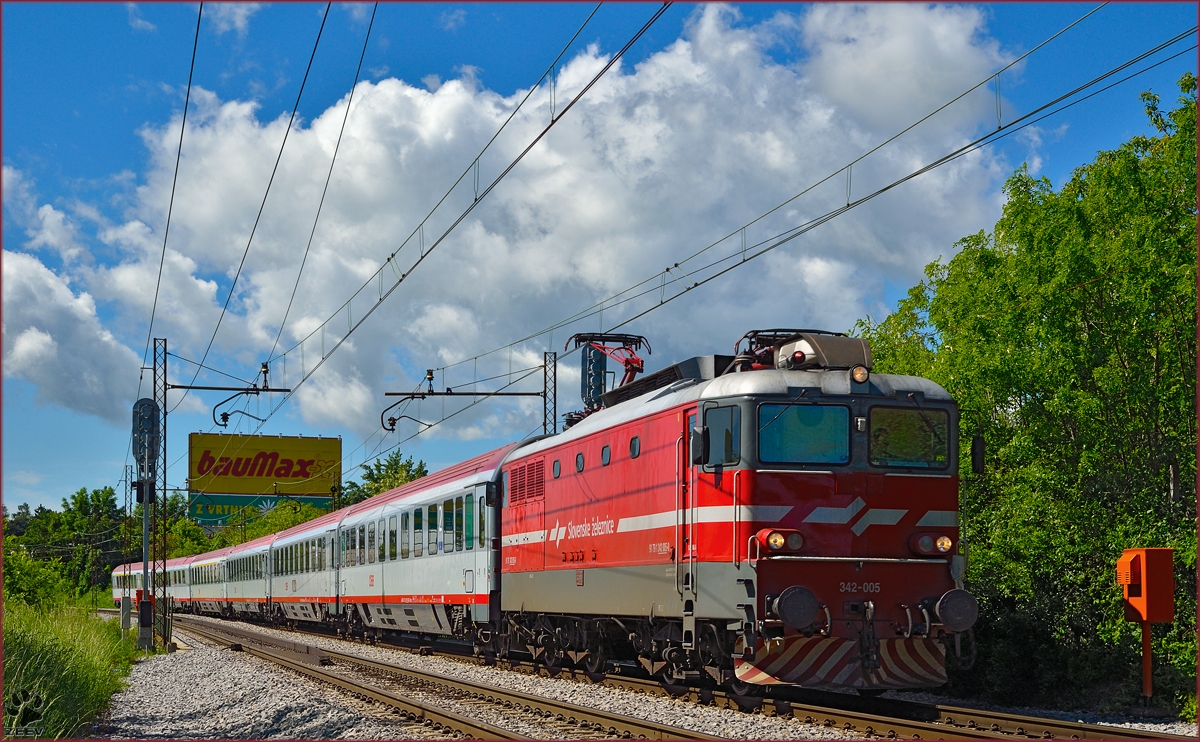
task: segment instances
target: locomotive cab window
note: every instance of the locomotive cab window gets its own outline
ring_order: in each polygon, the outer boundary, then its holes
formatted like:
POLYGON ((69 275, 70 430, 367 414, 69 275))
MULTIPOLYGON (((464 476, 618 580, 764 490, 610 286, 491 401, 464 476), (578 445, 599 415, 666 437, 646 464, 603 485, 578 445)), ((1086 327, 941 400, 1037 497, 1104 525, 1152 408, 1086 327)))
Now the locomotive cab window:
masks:
POLYGON ((706 465, 734 465, 740 461, 740 408, 735 406, 723 406, 707 409, 704 413, 704 424, 709 432, 709 451, 706 465))
POLYGON ((850 408, 838 405, 761 404, 758 409, 758 457, 765 464, 847 464, 850 459, 850 408))
POLYGON ((949 415, 945 409, 922 408, 872 407, 869 413, 869 461, 872 466, 935 469, 946 469, 949 465, 949 415))

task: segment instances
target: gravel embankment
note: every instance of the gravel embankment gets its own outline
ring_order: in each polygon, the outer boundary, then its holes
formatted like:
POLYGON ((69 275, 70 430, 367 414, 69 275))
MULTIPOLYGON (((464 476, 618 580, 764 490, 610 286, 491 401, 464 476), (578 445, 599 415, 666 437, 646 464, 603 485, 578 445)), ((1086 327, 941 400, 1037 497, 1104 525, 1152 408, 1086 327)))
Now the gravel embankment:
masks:
MULTIPOLYGON (((200 642, 185 637, 194 650, 155 656, 137 664, 130 675, 130 689, 113 697, 110 711, 94 734, 114 738, 190 737, 195 738, 332 738, 393 739, 429 737, 431 730, 397 720, 385 708, 360 701, 246 654, 213 649, 200 642)), ((355 654, 409 668, 438 673, 641 718, 651 718, 674 726, 733 739, 845 739, 848 733, 787 719, 713 708, 662 697, 651 697, 615 688, 533 676, 436 657, 425 657, 395 648, 348 643, 328 638, 241 624, 237 626, 324 648, 355 654)), ((989 707, 1014 713, 1139 729, 1196 737, 1197 726, 1176 721, 1087 712, 1066 712, 1043 709, 989 707)), ((405 688, 401 694, 540 738, 548 735, 495 708, 456 701, 419 688, 405 688)), ((960 701, 928 694, 888 693, 902 699, 962 705, 960 701)))
POLYGON ((395 718, 384 708, 357 700, 246 654, 214 649, 177 630, 178 637, 193 649, 152 656, 134 665, 127 690, 113 696, 109 709, 89 736, 108 738, 206 738, 211 739, 258 738, 409 739, 430 737, 430 731, 395 718))
MULTIPOLYGON (((606 711, 655 720, 670 725, 732 739, 846 739, 848 732, 808 724, 796 719, 746 714, 734 710, 704 707, 688 702, 661 697, 647 696, 620 689, 549 678, 536 677, 491 667, 478 666, 440 657, 419 655, 391 648, 347 643, 324 637, 300 634, 238 624, 239 628, 251 628, 291 640, 371 658, 408 668, 439 673, 477 682, 520 691, 532 695, 571 702, 606 711)), ((481 713, 476 717, 496 723, 481 713)), ((205 619, 219 623, 218 619, 205 619)), ((444 698, 442 703, 450 707, 444 698)))

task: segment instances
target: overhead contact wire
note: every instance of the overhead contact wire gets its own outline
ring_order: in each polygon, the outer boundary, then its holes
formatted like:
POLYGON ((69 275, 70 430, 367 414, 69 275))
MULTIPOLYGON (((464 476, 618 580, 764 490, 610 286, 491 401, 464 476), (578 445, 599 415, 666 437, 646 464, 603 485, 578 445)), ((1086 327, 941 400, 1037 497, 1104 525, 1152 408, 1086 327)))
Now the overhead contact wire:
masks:
MULTIPOLYGON (((407 276, 429 256, 500 182, 563 117, 653 24, 672 4, 667 1, 589 82, 580 92, 490 184, 480 194, 467 208, 417 260, 409 270, 401 275, 360 318, 349 327, 347 332, 336 341, 331 349, 305 374, 267 415, 267 420, 294 396, 300 386, 315 373, 336 350, 340 348, 355 330, 363 324, 403 282, 407 276)), ((258 428, 265 424, 266 419, 258 428)))
MULTIPOLYGON (((245 249, 212 335, 200 360, 200 364, 204 363, 211 349, 235 291, 237 283, 245 263, 255 234, 262 215, 290 133, 298 111, 299 104, 303 94, 329 13, 332 2, 328 2, 294 106, 275 162, 245 249)), ((187 396, 189 390, 185 390, 183 394, 172 410, 177 408, 187 396)), ((189 386, 195 383, 200 371, 198 367, 189 386)))
POLYGON ((361 71, 378 6, 378 1, 373 6, 372 13, 364 41, 354 80, 349 95, 343 119, 319 203, 310 234, 291 295, 277 334, 268 358, 272 358, 284 330, 306 263, 313 241, 340 147, 356 88, 361 76, 361 71))

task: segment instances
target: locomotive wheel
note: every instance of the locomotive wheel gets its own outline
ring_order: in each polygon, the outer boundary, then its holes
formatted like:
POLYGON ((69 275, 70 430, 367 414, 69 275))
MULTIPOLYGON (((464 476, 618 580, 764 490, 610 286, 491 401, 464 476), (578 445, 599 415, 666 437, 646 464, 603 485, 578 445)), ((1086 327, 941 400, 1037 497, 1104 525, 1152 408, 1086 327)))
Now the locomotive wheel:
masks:
POLYGON ((737 696, 754 697, 763 695, 764 689, 762 686, 735 679, 728 682, 729 691, 737 696))
POLYGON ((590 673, 600 675, 604 674, 607 662, 607 654, 601 644, 588 653, 584 660, 584 669, 590 673))

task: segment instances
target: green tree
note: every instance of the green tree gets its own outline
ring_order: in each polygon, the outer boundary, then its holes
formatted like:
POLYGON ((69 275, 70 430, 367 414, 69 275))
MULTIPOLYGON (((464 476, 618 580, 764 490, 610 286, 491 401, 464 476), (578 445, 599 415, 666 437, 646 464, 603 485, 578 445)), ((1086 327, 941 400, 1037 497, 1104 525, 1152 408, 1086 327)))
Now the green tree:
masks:
POLYGON ((382 460, 377 459, 369 465, 365 464, 361 465, 363 481, 361 485, 353 481, 347 483, 343 488, 341 500, 342 505, 352 504, 403 485, 427 475, 428 471, 424 461, 414 461, 412 457, 402 458, 400 451, 393 451, 382 460))
POLYGON ((961 406, 963 440, 978 432, 988 440, 989 462, 985 477, 972 476, 964 460, 962 498, 963 537, 971 544, 969 581, 981 600, 979 668, 953 678, 959 691, 986 693, 1009 701, 1056 700, 1069 704, 1116 677, 1135 693, 1138 626, 1124 621, 1112 568, 1123 547, 1171 546, 1176 554, 1176 621, 1153 629, 1159 690, 1194 689, 1196 577, 1195 482, 1196 420, 1196 78, 1189 73, 1181 79, 1179 106, 1165 113, 1152 93, 1141 96, 1158 136, 1138 136, 1077 169, 1059 192, 1021 167, 1006 183, 1007 204, 992 234, 980 233, 961 239, 951 260, 934 262, 892 315, 881 322, 861 321, 855 330, 871 341, 876 371, 924 375, 946 386, 961 406))

